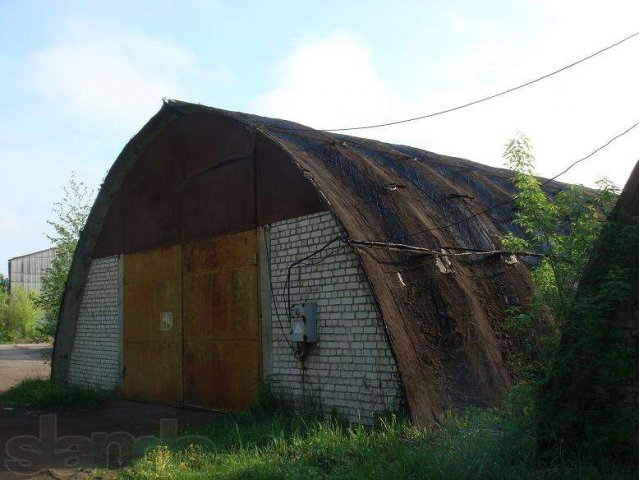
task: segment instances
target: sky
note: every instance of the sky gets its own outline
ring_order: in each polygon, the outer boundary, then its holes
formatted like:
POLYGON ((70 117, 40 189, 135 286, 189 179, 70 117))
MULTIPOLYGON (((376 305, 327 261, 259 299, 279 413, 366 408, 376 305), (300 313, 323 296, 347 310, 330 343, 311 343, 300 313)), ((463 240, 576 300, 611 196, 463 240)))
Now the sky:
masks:
MULTIPOLYGON (((419 1, 415 0, 231 1, 37 1, 0 0, 0 272, 6 273, 9 258, 49 247, 47 219, 73 171, 89 186, 96 188, 125 144, 161 106, 163 98, 174 98, 228 109, 288 119, 317 128, 338 128, 402 119, 457 105, 519 84, 567 64, 640 30, 640 1, 607 0, 419 1)), ((504 144, 519 131, 526 133, 534 147, 538 171, 543 176, 552 176, 640 120, 640 36, 610 51, 556 76, 512 94, 456 112, 408 124, 353 132, 360 136, 409 145, 502 167, 504 144)), ((567 173, 560 180, 592 186, 605 176, 622 187, 640 153, 640 127, 567 173)))

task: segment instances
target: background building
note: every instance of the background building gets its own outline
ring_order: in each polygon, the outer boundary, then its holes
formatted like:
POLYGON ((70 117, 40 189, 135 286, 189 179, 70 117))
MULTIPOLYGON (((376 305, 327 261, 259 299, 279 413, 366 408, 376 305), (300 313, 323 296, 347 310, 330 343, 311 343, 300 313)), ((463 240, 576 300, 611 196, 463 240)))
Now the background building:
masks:
POLYGON ((56 255, 55 247, 12 258, 8 262, 8 272, 10 284, 10 288, 20 287, 38 292, 41 290, 41 282, 43 274, 51 265, 56 255))

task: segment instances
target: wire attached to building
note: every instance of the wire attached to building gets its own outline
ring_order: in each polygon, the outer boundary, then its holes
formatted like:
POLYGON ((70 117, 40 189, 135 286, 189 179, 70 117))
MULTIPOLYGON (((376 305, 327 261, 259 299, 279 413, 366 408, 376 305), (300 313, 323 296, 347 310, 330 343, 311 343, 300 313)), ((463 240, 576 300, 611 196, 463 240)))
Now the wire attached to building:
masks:
POLYGON ((556 75, 571 68, 589 60, 618 46, 628 41, 637 36, 640 32, 636 32, 616 42, 567 65, 558 69, 521 84, 493 94, 459 105, 442 110, 426 114, 400 120, 367 125, 337 128, 316 129, 308 127, 278 127, 270 126, 269 128, 274 130, 295 131, 308 131, 339 132, 378 128, 407 123, 438 116, 459 110, 491 100, 521 89, 556 75))
MULTIPOLYGON (((346 244, 353 246, 370 247, 379 247, 394 250, 410 251, 433 256, 446 256, 451 257, 477 255, 491 255, 512 253, 505 250, 483 250, 461 247, 443 247, 444 250, 457 250, 457 253, 444 252, 402 243, 357 240, 342 236, 337 236, 310 254, 290 264, 287 270, 287 277, 285 285, 287 300, 287 309, 289 316, 291 312, 290 287, 291 273, 292 269, 303 264, 308 260, 314 257, 338 241, 342 241, 346 244)), ((569 171, 575 166, 593 156, 610 145, 615 141, 628 133, 638 126, 638 122, 616 135, 587 155, 575 161, 559 173, 539 184, 545 186, 569 171)), ((422 233, 444 229, 461 224, 490 211, 513 202, 517 199, 519 195, 515 195, 508 199, 455 222, 450 223, 444 226, 420 230, 402 237, 403 239, 412 237, 422 233)), ((544 254, 532 252, 516 252, 515 255, 526 256, 544 256, 544 254)), ((333 253, 328 253, 318 263, 324 260, 333 253)))
POLYGON ((269 278, 269 283, 271 291, 271 302, 274 308, 275 312, 277 318, 284 338, 288 346, 296 356, 297 350, 294 346, 290 341, 287 333, 282 322, 278 306, 278 301, 276 297, 276 293, 274 288, 272 279, 271 262, 270 247, 267 241, 266 235, 263 235, 264 244, 267 258, 267 271, 269 278))
POLYGON ((525 256, 544 257, 546 254, 525 251, 519 252, 512 252, 505 250, 486 250, 458 247, 442 247, 442 251, 435 250, 406 244, 389 242, 350 240, 346 240, 349 245, 357 247, 364 247, 383 248, 388 250, 407 251, 430 256, 443 257, 460 257, 476 255, 514 255, 525 256), (460 250, 456 253, 449 252, 445 250, 460 250))
MULTIPOLYGON (((268 273, 271 292, 271 301, 281 330, 287 344, 296 359, 304 361, 308 353, 308 349, 303 347, 294 345, 289 339, 287 331, 282 322, 282 318, 278 306, 277 295, 273 285, 272 277, 270 248, 265 235, 263 235, 263 239, 268 263, 267 271, 268 273)), ((286 292, 287 310, 285 314, 288 320, 291 316, 291 303, 290 282, 292 269, 301 265, 308 260, 314 257, 338 241, 344 240, 344 237, 338 236, 326 243, 321 247, 308 255, 294 262, 288 266, 286 280, 284 288, 286 292)), ((306 265, 311 266, 322 262, 332 255, 335 250, 340 247, 335 247, 330 252, 315 263, 306 265)))
POLYGON ((336 236, 318 249, 302 258, 290 264, 287 270, 286 286, 287 302, 287 311, 290 316, 291 314, 291 302, 290 283, 291 273, 292 269, 301 264, 307 260, 312 258, 327 249, 331 245, 339 241, 342 241, 346 238, 342 236, 336 236))
MULTIPOLYGON (((325 255, 315 262, 307 262, 329 248, 329 246, 337 242, 341 242, 352 247, 369 247, 403 251, 436 257, 463 257, 475 255, 513 255, 533 257, 545 257, 545 254, 534 252, 510 252, 506 250, 484 250, 462 247, 442 247, 441 251, 395 242, 370 241, 350 239, 346 236, 336 236, 309 254, 289 264, 284 288, 286 292, 287 316, 291 317, 291 273, 294 268, 302 266, 309 267, 321 263, 334 254, 341 246, 330 249, 325 255), (455 250, 451 252, 446 250, 455 250)), ((272 278, 270 249, 265 236, 263 236, 268 264, 268 272, 273 306, 285 340, 297 359, 303 362, 308 353, 308 349, 296 347, 290 341, 284 326, 282 322, 272 278)), ((613 137, 605 143, 587 155, 575 161, 559 173, 539 184, 545 186, 569 171, 575 166, 593 156, 610 145, 615 141, 628 133, 638 126, 638 121, 630 127, 613 137)), ((402 238, 409 238, 422 233, 444 229, 461 224, 501 206, 511 203, 518 198, 517 194, 506 200, 460 220, 441 227, 421 230, 405 236, 402 238)))

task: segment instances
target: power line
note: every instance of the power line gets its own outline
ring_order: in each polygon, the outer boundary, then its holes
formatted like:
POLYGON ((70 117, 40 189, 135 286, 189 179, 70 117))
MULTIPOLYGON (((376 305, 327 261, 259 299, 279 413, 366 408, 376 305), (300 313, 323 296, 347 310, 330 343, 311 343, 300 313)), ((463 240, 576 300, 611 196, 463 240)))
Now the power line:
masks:
POLYGON ((427 114, 400 120, 368 125, 338 128, 314 129, 309 127, 303 128, 276 127, 270 126, 269 129, 291 131, 311 131, 338 132, 377 128, 407 123, 441 115, 466 108, 507 94, 518 90, 553 76, 591 59, 603 53, 620 45, 637 36, 640 33, 636 32, 627 37, 586 56, 565 66, 519 85, 485 97, 456 106, 427 114))
MULTIPOLYGON (((402 237, 402 239, 410 238, 420 234, 435 231, 446 229, 450 227, 459 225, 481 215, 489 212, 495 209, 513 202, 518 198, 518 195, 514 195, 513 197, 464 218, 441 227, 436 227, 428 229, 423 229, 402 237)), ((561 172, 541 183, 541 186, 544 186, 555 180, 570 170, 575 166, 593 156, 611 144, 618 139, 625 135, 638 126, 638 121, 635 124, 613 137, 604 144, 597 148, 587 155, 577 160, 571 164, 561 172)))

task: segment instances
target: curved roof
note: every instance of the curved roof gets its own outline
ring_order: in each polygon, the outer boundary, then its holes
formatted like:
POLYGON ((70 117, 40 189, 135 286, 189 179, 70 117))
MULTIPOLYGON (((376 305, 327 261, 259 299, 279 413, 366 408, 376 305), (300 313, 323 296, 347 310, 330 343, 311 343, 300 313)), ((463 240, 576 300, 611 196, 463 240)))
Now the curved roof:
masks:
MULTIPOLYGON (((167 101, 161 109, 125 147, 106 177, 79 241, 63 298, 52 365, 52 378, 65 381, 84 284, 98 236, 115 195, 147 145, 178 118, 192 114, 220 116, 236 121, 239 128, 248 129, 280 148, 314 187, 350 239, 368 242, 384 242, 408 244, 436 251, 462 249, 495 250, 500 248, 500 237, 507 231, 521 233, 511 221, 512 205, 506 202, 514 193, 511 174, 507 171, 410 147, 319 131, 290 122, 176 101, 167 101), (502 206, 468 218, 502 202, 502 206)), ((512 382, 504 360, 511 347, 503 327, 506 308, 525 303, 530 290, 526 265, 499 254, 434 257, 411 251, 361 246, 356 249, 381 311, 390 343, 396 359, 412 417, 417 423, 431 423, 446 408, 468 405, 492 405, 498 401, 512 382)), ((563 188, 563 184, 552 182, 545 187, 551 193, 563 188)))

